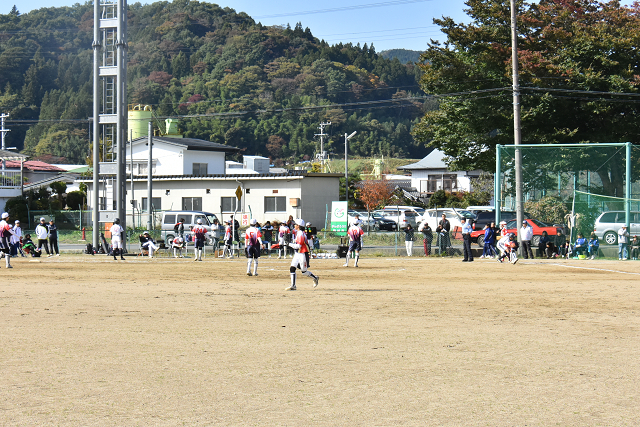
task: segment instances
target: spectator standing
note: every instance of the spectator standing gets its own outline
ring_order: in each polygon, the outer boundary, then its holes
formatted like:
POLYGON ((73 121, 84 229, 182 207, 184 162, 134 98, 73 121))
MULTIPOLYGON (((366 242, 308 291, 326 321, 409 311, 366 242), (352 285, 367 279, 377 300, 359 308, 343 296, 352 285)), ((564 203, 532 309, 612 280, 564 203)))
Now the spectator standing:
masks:
POLYGON ((36 236, 38 241, 37 244, 37 249, 41 251, 41 248, 44 246, 46 252, 49 257, 50 255, 48 243, 48 229, 45 222, 45 217, 40 217, 40 223, 36 226, 35 231, 36 236))
POLYGON ((592 232, 588 243, 588 253, 590 257, 591 260, 595 259, 595 258, 598 254, 599 246, 599 242, 597 236, 594 232, 592 232))
POLYGON ((418 231, 423 233, 423 237, 424 241, 423 240, 424 250, 425 256, 430 256, 431 252, 431 248, 433 237, 433 232, 428 223, 427 219, 424 219, 418 228, 418 231))
POLYGON ((49 237, 49 244, 51 251, 51 256, 55 255, 56 256, 60 256, 59 252, 58 243, 58 231, 57 227, 54 222, 54 219, 50 219, 48 227, 49 237))
POLYGON ((531 247, 531 241, 533 237, 533 228, 529 225, 528 221, 524 220, 522 226, 520 230, 520 234, 522 242, 522 247, 524 258, 527 259, 530 257, 532 260, 534 257, 531 247))
POLYGON ((270 221, 266 221, 266 222, 262 228, 263 234, 263 247, 268 254, 270 254, 271 242, 273 238, 273 229, 274 229, 270 221))
POLYGON ((640 250, 640 242, 637 237, 638 236, 634 235, 630 243, 631 258, 637 261, 640 250))
POLYGON ((470 221, 467 221, 466 218, 462 218, 461 221, 462 225, 463 247, 463 262, 473 262, 473 255, 471 251, 471 237, 472 227, 470 221))
POLYGON ((483 253, 481 258, 491 258, 495 257, 494 245, 495 241, 495 223, 493 222, 490 225, 485 223, 484 232, 484 238, 483 253))
POLYGON ((11 242, 10 242, 12 246, 11 255, 17 257, 19 251, 22 257, 26 257, 21 247, 22 239, 22 231, 20 221, 16 220, 14 224, 13 230, 13 234, 11 237, 11 242))
POLYGON ((412 256, 412 252, 414 236, 414 230, 409 222, 404 230, 405 234, 405 246, 407 254, 407 256, 411 257, 412 256))
POLYGON ((451 226, 449 220, 447 219, 445 214, 442 214, 441 219, 438 224, 439 228, 439 236, 438 236, 440 240, 439 244, 440 250, 440 254, 442 255, 450 245, 450 234, 449 236, 451 226))
POLYGON ((174 232, 175 230, 176 234, 184 238, 184 218, 181 218, 176 224, 174 227, 174 232))
POLYGON ((618 239, 619 249, 618 253, 619 257, 619 260, 628 260, 628 251, 629 233, 627 230, 627 226, 623 225, 618 231, 618 239))

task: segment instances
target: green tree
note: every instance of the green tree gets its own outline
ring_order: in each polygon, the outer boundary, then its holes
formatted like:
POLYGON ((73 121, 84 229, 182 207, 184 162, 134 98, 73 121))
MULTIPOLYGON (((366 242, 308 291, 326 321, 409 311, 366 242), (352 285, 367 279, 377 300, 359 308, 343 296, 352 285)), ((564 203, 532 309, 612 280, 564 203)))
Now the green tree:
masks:
MULTIPOLYGON (((639 38, 640 18, 635 7, 621 6, 618 1, 600 2, 593 0, 544 0, 539 3, 518 2, 519 52, 523 143, 570 143, 626 141, 640 143, 640 125, 635 118, 640 111, 640 105, 615 93, 638 93, 640 54, 634 46, 639 38), (579 92, 586 91, 604 91, 606 95, 579 92)), ((431 43, 422 57, 422 89, 429 94, 465 93, 441 98, 438 109, 427 113, 413 131, 417 139, 439 149, 453 158, 452 168, 464 170, 493 168, 496 144, 511 144, 513 140, 513 120, 512 97, 508 88, 511 84, 510 6, 507 0, 469 0, 467 12, 471 18, 471 24, 459 24, 448 18, 434 20, 447 36, 446 44, 431 43)), ((607 194, 622 194, 622 162, 610 162, 598 170, 607 194)), ((576 156, 563 159, 566 170, 580 170, 584 160, 576 156)), ((541 167, 552 167, 551 162, 541 167)))

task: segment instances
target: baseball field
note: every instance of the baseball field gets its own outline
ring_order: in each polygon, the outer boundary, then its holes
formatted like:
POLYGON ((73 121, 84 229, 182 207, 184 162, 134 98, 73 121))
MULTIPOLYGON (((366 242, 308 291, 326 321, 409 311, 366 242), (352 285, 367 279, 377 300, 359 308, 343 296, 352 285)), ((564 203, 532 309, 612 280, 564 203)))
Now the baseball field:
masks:
POLYGON ((462 264, 459 258, 361 258, 358 268, 342 268, 343 260, 312 260, 310 270, 320 276, 319 286, 313 290, 311 279, 298 274, 297 291, 284 291, 289 284, 289 260, 261 258, 258 277, 247 277, 245 259, 226 260, 209 258, 197 263, 190 260, 132 258, 116 262, 106 256, 67 255, 36 261, 14 257, 11 271, 0 265, 0 426, 174 426, 179 425, 248 426, 638 426, 640 417, 640 261, 522 260, 515 266, 482 259, 462 264))

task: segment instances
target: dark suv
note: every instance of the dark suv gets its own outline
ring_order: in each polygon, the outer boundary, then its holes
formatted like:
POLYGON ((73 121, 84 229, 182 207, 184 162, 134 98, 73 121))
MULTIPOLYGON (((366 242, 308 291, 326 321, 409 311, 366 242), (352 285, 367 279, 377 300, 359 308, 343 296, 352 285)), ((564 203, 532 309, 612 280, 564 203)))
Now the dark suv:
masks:
MULTIPOLYGON (((482 230, 485 226, 485 225, 495 221, 495 211, 487 211, 483 212, 477 212, 475 221, 472 224, 474 230, 482 230)), ((503 211, 500 216, 502 221, 509 221, 517 218, 516 212, 510 211, 503 211)), ((524 218, 529 218, 528 214, 525 213, 524 218)), ((498 227, 498 224, 495 225, 498 227)))

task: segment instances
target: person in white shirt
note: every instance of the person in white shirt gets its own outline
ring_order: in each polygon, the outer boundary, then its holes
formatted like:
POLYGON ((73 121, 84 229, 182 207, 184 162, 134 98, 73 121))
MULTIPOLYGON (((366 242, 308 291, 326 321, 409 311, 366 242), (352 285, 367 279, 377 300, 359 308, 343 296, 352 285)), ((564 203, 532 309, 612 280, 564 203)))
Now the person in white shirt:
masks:
POLYGON ((22 233, 21 225, 19 220, 16 220, 13 229, 13 233, 14 233, 11 237, 12 252, 12 256, 17 256, 19 252, 22 257, 26 257, 21 247, 22 233))
POLYGON ((628 244, 630 235, 627 230, 627 226, 623 225, 618 231, 618 240, 619 250, 618 252, 619 256, 619 260, 628 260, 628 244))
POLYGON ((533 237, 533 228, 529 225, 528 221, 524 220, 522 226, 520 230, 520 235, 522 242, 522 249, 525 260, 529 258, 533 259, 534 257, 531 246, 531 241, 533 237))
POLYGON ((123 252, 123 245, 122 236, 124 232, 123 228, 120 224, 120 219, 116 218, 113 225, 111 226, 110 231, 111 235, 112 243, 113 254, 114 260, 117 260, 116 256, 120 253, 120 259, 124 261, 123 252))
POLYGON ((40 217, 40 223, 36 226, 35 231, 36 236, 38 240, 37 245, 37 249, 40 251, 43 245, 48 256, 50 255, 48 243, 48 239, 49 233, 48 228, 45 222, 45 217, 40 217))

